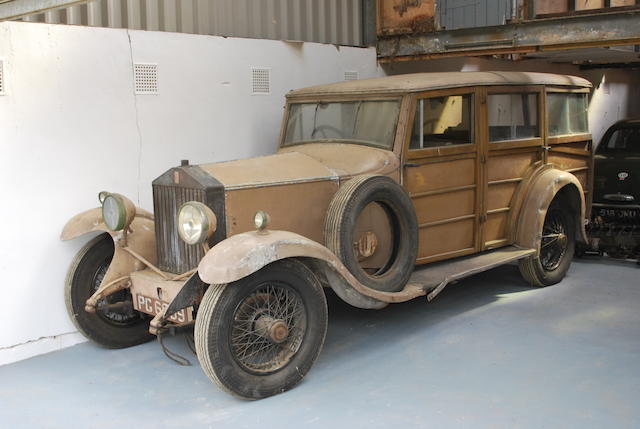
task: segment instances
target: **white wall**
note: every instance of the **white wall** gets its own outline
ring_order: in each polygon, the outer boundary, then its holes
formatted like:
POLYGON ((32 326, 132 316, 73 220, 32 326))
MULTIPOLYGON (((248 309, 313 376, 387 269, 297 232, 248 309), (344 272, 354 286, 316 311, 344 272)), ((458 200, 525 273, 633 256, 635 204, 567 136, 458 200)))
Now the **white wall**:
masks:
POLYGON ((363 79, 377 75, 375 50, 300 43, 41 24, 0 22, 0 59, 5 59, 6 95, 0 97, 0 266, 3 309, 0 314, 0 365, 83 341, 68 319, 63 300, 63 283, 69 261, 85 240, 59 242, 59 234, 66 221, 76 213, 97 206, 97 192, 103 189, 123 193, 146 209, 152 210, 151 181, 184 158, 198 164, 269 153, 275 151, 285 93, 292 88, 341 80, 345 70, 357 70, 363 79), (159 95, 133 95, 132 62, 159 63, 159 95), (251 66, 271 67, 272 93, 266 96, 251 96, 251 66))
POLYGON ((590 97, 589 116, 589 125, 595 143, 599 142, 606 129, 618 120, 633 117, 640 117, 640 73, 631 70, 605 69, 582 71, 576 65, 551 63, 543 60, 533 60, 511 61, 494 59, 474 58, 457 58, 438 60, 394 63, 383 66, 384 73, 388 75, 421 72, 462 71, 529 71, 568 74, 584 77, 593 83, 594 89, 590 97))

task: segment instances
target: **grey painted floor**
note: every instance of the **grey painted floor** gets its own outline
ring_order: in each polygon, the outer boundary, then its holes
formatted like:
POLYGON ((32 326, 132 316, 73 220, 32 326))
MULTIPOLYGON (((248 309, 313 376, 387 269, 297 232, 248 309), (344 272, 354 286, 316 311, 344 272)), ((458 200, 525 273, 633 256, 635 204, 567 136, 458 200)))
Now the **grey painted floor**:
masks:
MULTIPOLYGON (((192 354, 193 367, 179 367, 164 357, 157 341, 125 350, 111 351, 84 344, 0 368, 0 428, 102 428, 125 427, 149 428, 300 427, 396 427, 587 428, 640 428, 640 269, 634 263, 595 259, 575 261, 567 278, 560 284, 546 289, 530 289, 523 284, 515 266, 504 266, 448 287, 432 304, 420 299, 378 311, 355 310, 330 296, 330 325, 326 344, 320 358, 302 383, 290 392, 258 402, 241 402, 220 391, 205 377, 192 354)), ((174 350, 189 355, 181 337, 168 340, 174 350)))

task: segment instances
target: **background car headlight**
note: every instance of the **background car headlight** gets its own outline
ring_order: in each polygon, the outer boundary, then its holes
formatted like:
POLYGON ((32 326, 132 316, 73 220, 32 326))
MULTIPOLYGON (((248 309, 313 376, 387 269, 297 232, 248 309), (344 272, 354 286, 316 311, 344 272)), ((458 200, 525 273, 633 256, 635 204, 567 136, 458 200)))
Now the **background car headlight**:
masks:
POLYGON ((184 204, 180 209, 178 216, 178 232, 183 241, 189 244, 196 244, 201 243, 208 239, 216 230, 217 222, 215 215, 211 209, 202 203, 192 201, 184 204))
POLYGON ((127 228, 135 217, 136 211, 135 205, 127 198, 119 194, 101 192, 99 197, 102 202, 102 216, 105 223, 108 228, 113 231, 118 231, 127 228))

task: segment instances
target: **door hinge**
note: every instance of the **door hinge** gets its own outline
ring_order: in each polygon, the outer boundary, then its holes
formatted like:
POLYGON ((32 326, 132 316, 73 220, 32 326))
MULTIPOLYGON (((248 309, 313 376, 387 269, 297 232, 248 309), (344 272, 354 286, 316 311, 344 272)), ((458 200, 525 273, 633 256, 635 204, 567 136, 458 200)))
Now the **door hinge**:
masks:
POLYGON ((483 154, 481 154, 480 157, 480 162, 481 164, 485 164, 486 162, 486 156, 483 154))

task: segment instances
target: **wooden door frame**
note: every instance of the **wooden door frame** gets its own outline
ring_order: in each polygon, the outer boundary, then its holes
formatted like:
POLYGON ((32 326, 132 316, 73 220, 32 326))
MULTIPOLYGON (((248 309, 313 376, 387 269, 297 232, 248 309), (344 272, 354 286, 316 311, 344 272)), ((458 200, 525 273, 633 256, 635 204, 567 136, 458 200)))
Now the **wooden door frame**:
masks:
MULTIPOLYGON (((479 86, 464 87, 425 91, 411 94, 408 113, 409 117, 407 121, 402 153, 402 165, 401 182, 404 187, 407 164, 415 164, 410 161, 423 160, 420 165, 463 159, 475 158, 475 198, 473 247, 448 253, 419 258, 415 263, 419 264, 433 262, 478 252, 482 245, 480 238, 480 219, 483 206, 481 187, 480 181, 484 173, 484 168, 480 163, 480 148, 479 141, 482 130, 479 119, 480 106, 481 100, 480 93, 485 87, 479 86), (471 110, 471 119, 473 135, 471 139, 473 143, 453 146, 418 149, 409 150, 416 113, 418 99, 440 97, 453 95, 472 95, 471 110)), ((434 192, 452 192, 458 190, 452 188, 434 192)), ((413 197, 420 194, 409 194, 413 197)))

